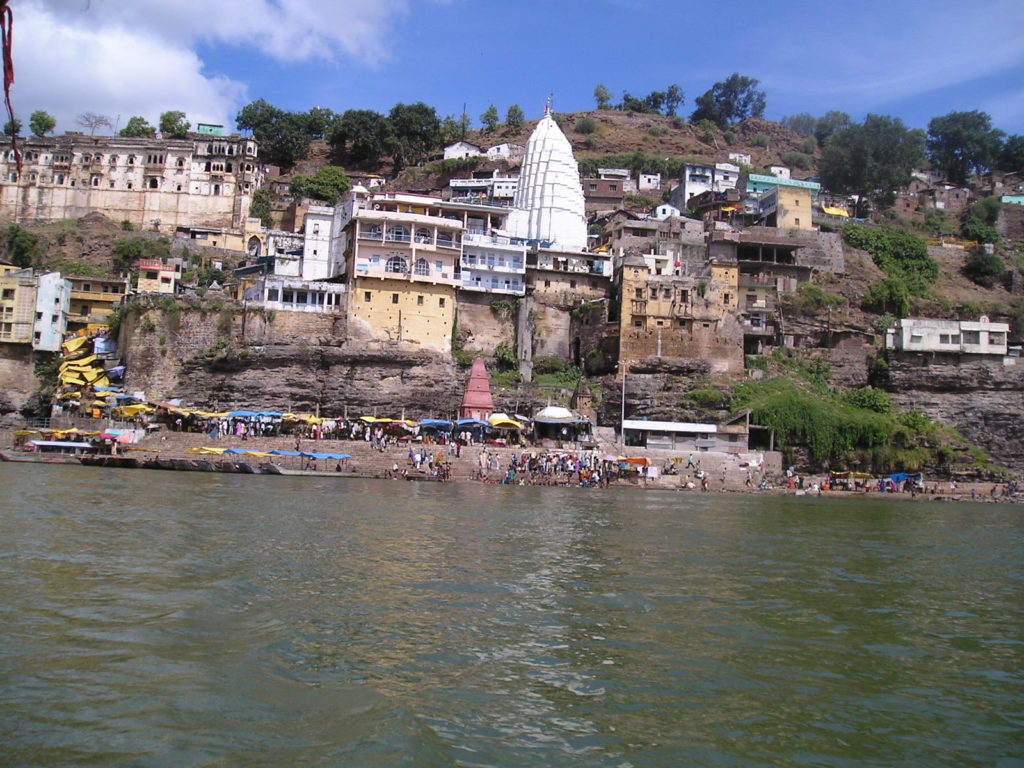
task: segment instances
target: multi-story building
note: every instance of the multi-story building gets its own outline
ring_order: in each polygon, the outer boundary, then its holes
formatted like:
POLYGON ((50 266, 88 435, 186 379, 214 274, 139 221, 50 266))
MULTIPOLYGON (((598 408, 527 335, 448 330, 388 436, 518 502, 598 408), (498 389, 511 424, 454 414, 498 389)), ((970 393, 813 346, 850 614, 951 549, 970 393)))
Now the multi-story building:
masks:
POLYGON ((463 234, 461 264, 461 287, 467 290, 522 296, 525 292, 526 246, 520 241, 515 241, 507 236, 469 230, 463 234))
POLYGON ((0 265, 0 343, 30 345, 33 351, 59 352, 66 331, 71 299, 71 283, 63 278, 59 272, 37 273, 31 268, 21 269, 8 265, 0 265))
POLYGON ((174 232, 180 227, 244 228, 252 195, 262 182, 255 140, 234 135, 229 137, 194 134, 188 139, 156 139, 97 136, 69 133, 55 137, 27 137, 23 145, 23 170, 19 176, 12 151, 0 153, 0 217, 23 223, 76 219, 96 211, 113 220, 130 222, 135 228, 174 232))
POLYGON ((151 259, 140 259, 138 263, 138 275, 136 289, 138 293, 175 294, 178 290, 178 285, 182 272, 181 260, 173 259, 166 261, 157 257, 151 259))
POLYGON ((740 171, 739 166, 729 163, 722 163, 712 164, 688 164, 684 166, 679 183, 672 191, 670 202, 681 211, 689 210, 691 199, 707 191, 720 192, 736 188, 739 181, 740 171))
POLYGON ((356 338, 402 341, 442 351, 449 351, 455 308, 455 291, 460 279, 462 239, 466 226, 457 212, 445 210, 439 198, 408 194, 374 194, 353 193, 338 212, 335 225, 343 235, 337 242, 343 256, 344 273, 350 287, 348 322, 350 335, 356 338))
POLYGON ((783 229, 812 230, 813 200, 811 191, 807 188, 778 185, 763 193, 757 200, 758 214, 767 226, 783 229))
POLYGON ((818 197, 821 187, 820 183, 816 182, 785 178, 771 175, 751 174, 747 177, 745 191, 748 196, 758 196, 775 188, 782 187, 793 189, 804 189, 809 191, 814 199, 818 197))
POLYGON ((65 278, 71 283, 70 304, 67 326, 69 332, 87 330, 90 325, 106 325, 116 306, 126 295, 129 287, 127 279, 122 277, 103 277, 69 276, 65 278))

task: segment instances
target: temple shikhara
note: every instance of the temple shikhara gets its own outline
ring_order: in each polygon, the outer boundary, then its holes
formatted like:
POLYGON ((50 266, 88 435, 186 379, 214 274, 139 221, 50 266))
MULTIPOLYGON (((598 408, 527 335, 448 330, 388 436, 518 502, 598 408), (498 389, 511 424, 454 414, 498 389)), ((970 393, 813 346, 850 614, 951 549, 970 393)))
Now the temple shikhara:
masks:
POLYGON ((474 419, 486 422, 492 415, 494 411, 494 402, 491 392, 489 376, 483 358, 477 357, 473 364, 466 390, 459 412, 459 419, 474 419))

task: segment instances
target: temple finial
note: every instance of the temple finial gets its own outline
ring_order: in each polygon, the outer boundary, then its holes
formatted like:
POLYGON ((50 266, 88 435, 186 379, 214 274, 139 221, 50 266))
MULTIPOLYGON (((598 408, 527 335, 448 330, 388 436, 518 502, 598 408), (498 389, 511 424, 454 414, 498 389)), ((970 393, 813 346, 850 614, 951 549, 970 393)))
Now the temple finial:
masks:
POLYGON ((552 113, 553 93, 549 93, 548 98, 547 96, 544 114, 549 115, 552 113))

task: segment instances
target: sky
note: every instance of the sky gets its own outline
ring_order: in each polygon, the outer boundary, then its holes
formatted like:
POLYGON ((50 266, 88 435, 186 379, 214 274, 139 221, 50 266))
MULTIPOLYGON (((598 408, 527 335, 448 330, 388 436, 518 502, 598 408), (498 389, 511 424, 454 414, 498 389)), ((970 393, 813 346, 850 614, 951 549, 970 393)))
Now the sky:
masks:
POLYGON ((686 95, 679 114, 690 115, 696 97, 734 72, 758 79, 767 96, 766 119, 841 109, 860 121, 866 113, 894 115, 911 127, 926 128, 930 119, 953 111, 984 110, 1006 134, 1024 134, 1024 0, 904 0, 860 0, 843 3, 798 0, 707 2, 672 0, 10 0, 14 15, 13 51, 16 79, 11 92, 17 116, 27 125, 29 114, 41 108, 57 118, 57 133, 81 129, 75 119, 85 111, 108 116, 116 130, 137 114, 155 125, 164 110, 183 110, 191 122, 219 123, 234 131, 237 110, 260 97, 287 111, 369 109, 387 113, 396 103, 427 102, 442 116, 468 113, 474 124, 492 103, 503 118, 508 107, 517 103, 531 120, 540 117, 550 93, 556 113, 594 109, 594 86, 604 84, 618 101, 625 90, 638 97, 677 83, 686 95))

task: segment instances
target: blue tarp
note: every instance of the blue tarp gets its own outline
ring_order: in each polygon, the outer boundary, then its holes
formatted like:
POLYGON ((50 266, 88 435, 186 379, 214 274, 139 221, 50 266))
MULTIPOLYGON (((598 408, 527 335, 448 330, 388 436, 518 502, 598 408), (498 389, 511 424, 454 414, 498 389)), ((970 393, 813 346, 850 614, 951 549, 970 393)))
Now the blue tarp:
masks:
POLYGON ((346 454, 315 453, 309 452, 302 452, 300 455, 304 457, 320 460, 339 460, 352 458, 352 455, 346 454))
POLYGON ((233 411, 228 414, 228 418, 245 417, 254 417, 258 414, 256 412, 243 410, 233 411))
POLYGON ((290 456, 292 457, 306 455, 296 451, 289 451, 275 450, 268 452, 272 455, 281 456, 290 456))
POLYGON ((255 415, 262 417, 268 417, 279 418, 283 417, 283 414, 278 412, 259 412, 255 415))
POLYGON ((453 425, 452 421, 435 419, 423 419, 419 421, 421 427, 429 427, 444 430, 450 430, 453 425))
POLYGON ((471 428, 479 426, 484 427, 490 427, 489 422, 473 419, 464 419, 457 422, 457 426, 461 428, 465 427, 469 427, 471 428))

